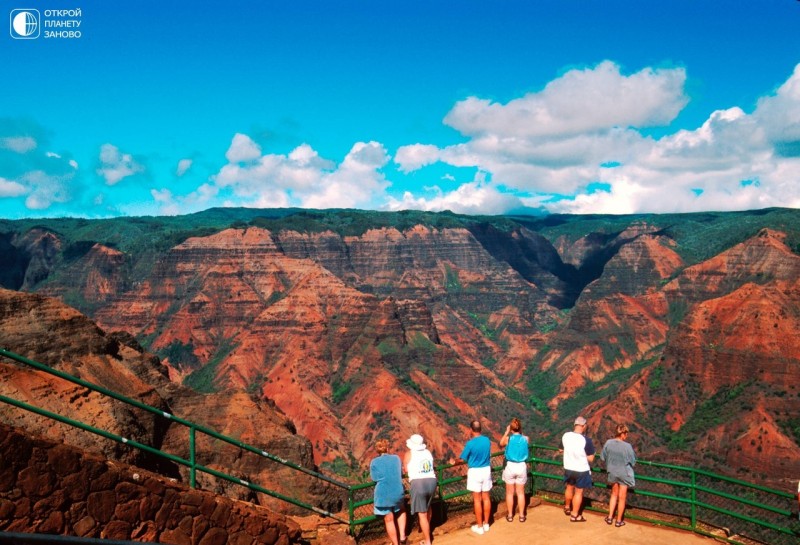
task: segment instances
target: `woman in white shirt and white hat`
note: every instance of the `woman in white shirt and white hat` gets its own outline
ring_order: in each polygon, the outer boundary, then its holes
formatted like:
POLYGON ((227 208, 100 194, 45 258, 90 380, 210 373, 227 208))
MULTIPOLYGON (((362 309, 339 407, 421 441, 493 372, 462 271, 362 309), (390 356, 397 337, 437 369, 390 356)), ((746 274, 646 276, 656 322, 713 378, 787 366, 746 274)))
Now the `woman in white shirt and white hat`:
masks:
POLYGON ((410 486, 410 492, 411 514, 419 514, 419 525, 424 538, 420 545, 431 545, 431 520, 432 514, 431 503, 437 487, 437 483, 432 455, 428 449, 421 435, 415 433, 405 442, 408 449, 404 457, 404 465, 407 473, 410 486))

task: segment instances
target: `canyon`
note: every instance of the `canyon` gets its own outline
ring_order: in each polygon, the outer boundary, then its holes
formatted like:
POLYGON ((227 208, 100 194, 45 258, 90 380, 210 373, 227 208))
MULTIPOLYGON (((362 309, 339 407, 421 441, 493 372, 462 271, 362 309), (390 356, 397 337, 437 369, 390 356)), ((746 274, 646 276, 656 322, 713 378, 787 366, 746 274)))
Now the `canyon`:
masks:
MULTIPOLYGON (((730 475, 781 485, 800 474, 800 341, 794 333, 800 326, 800 211, 778 209, 737 213, 618 216, 477 217, 444 213, 217 209, 179 218, 71 219, 0 221, 0 347, 128 394, 296 461, 352 481, 363 480, 376 438, 388 437, 399 451, 410 434, 421 432, 438 461, 460 453, 471 419, 480 418, 495 445, 511 416, 519 416, 532 442, 555 445, 578 413, 587 416, 595 442, 603 442, 617 423, 627 423, 638 455, 646 459, 695 465, 730 475)), ((96 423, 131 435, 131 430, 179 452, 183 441, 176 430, 145 423, 93 395, 76 395, 69 386, 2 361, 3 394, 41 403, 67 414, 95 415, 96 423)), ((1 420, 70 442, 81 442, 75 433, 54 430, 45 422, 0 407, 1 420)), ((106 454, 145 464, 150 462, 105 445, 106 454)), ((239 469, 250 476, 270 471, 254 462, 239 469)), ((335 508, 335 494, 320 490, 320 500, 335 508)), ((209 453, 217 464, 233 454, 209 453)))

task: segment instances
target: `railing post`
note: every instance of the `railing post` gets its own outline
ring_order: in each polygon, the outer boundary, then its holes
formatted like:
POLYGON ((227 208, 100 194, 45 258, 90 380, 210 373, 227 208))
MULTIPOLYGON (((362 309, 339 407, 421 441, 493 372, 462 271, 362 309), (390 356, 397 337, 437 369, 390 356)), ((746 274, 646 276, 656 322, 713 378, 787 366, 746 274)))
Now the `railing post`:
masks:
POLYGON ((190 459, 190 485, 192 489, 196 488, 196 443, 195 438, 196 434, 196 430, 194 426, 189 426, 189 437, 190 459))
POLYGON ((531 497, 536 496, 535 469, 536 449, 535 445, 530 447, 528 462, 529 462, 529 469, 528 469, 530 485, 530 493, 531 497))
POLYGON ((355 523, 354 491, 352 486, 348 486, 348 514, 349 532, 350 536, 355 536, 355 523))
POLYGON ((442 483, 445 473, 445 468, 446 467, 442 466, 439 469, 439 474, 437 480, 437 490, 439 499, 443 499, 442 483))
POLYGON ((691 471, 691 527, 693 531, 697 529, 697 492, 696 487, 697 483, 696 472, 693 468, 691 471))

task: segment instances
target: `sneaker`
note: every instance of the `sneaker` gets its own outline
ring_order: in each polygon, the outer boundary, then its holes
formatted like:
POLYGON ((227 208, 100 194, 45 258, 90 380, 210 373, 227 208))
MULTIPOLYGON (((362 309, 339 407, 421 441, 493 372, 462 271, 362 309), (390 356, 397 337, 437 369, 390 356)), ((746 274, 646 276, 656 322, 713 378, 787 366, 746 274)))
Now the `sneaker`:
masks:
POLYGON ((482 535, 484 532, 484 530, 482 526, 474 525, 472 525, 471 528, 472 531, 477 534, 482 535))
POLYGON ((484 524, 482 528, 483 528, 483 533, 488 532, 490 527, 488 523, 486 524, 484 524))

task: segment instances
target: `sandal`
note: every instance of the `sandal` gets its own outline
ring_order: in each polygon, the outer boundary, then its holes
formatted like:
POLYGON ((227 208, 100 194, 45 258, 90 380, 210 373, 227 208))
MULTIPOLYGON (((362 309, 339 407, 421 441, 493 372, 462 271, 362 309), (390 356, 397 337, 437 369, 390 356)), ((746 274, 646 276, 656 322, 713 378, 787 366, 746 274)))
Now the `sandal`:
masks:
POLYGON ((513 522, 513 515, 507 515, 506 518, 507 521, 509 522, 513 522))
POLYGON ((571 516, 571 508, 569 507, 565 507, 564 510, 564 514, 568 516, 571 516))
POLYGON ((623 521, 618 521, 615 523, 615 527, 621 527, 625 525, 626 523, 623 521))
POLYGON ((582 515, 578 515, 577 517, 570 516, 570 522, 586 522, 587 520, 582 515))
POLYGON ((524 523, 526 520, 526 516, 522 515, 519 516, 519 521, 520 523, 524 523))
POLYGON ((612 518, 611 517, 607 517, 603 519, 606 523, 606 524, 610 525, 614 522, 612 518))

